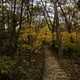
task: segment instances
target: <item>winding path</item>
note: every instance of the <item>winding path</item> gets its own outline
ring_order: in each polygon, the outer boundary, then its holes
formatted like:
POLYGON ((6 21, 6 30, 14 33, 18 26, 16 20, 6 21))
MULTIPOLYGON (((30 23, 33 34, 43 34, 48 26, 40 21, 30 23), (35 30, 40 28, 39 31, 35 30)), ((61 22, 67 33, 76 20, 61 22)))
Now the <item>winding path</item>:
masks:
POLYGON ((71 80, 70 77, 72 75, 68 75, 60 65, 57 59, 57 57, 55 57, 52 51, 47 48, 45 48, 44 52, 45 50, 45 68, 44 73, 43 80, 71 80))

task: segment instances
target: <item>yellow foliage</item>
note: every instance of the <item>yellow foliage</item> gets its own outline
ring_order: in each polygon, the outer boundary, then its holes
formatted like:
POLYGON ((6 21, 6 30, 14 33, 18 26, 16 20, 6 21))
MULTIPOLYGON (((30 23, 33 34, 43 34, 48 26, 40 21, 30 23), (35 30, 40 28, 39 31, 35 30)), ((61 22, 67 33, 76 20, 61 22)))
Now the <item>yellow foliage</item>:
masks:
POLYGON ((62 41, 65 47, 66 46, 71 47, 75 46, 76 40, 76 32, 69 33, 67 32, 62 32, 62 36, 63 40, 62 41))
POLYGON ((76 32, 69 33, 67 32, 63 32, 62 34, 63 40, 64 42, 68 41, 69 42, 71 38, 72 36, 72 38, 75 42, 76 38, 76 32))
MULTIPOLYGON (((27 42, 28 38, 27 37, 28 35, 32 35, 33 39, 34 39, 33 43, 33 47, 36 47, 41 45, 43 41, 48 42, 52 41, 52 35, 51 30, 50 32, 47 26, 44 27, 39 30, 41 31, 36 32, 33 27, 26 27, 21 30, 20 38, 22 38, 20 40, 24 41, 22 42, 27 42)), ((24 43, 23 47, 24 47, 28 44, 25 45, 24 43)))
POLYGON ((48 26, 46 26, 41 29, 40 30, 37 37, 38 40, 43 40, 41 41, 46 40, 44 41, 48 42, 52 40, 52 35, 51 30, 50 32, 48 26))
MULTIPOLYGON (((42 45, 43 40, 44 41, 47 43, 53 42, 52 41, 53 37, 55 38, 56 33, 55 31, 52 35, 52 33, 49 29, 48 26, 45 26, 38 31, 36 33, 35 27, 30 27, 32 26, 28 27, 30 26, 26 27, 21 30, 20 39, 24 44, 23 43, 23 47, 31 47, 35 48, 42 45), (31 35, 32 37, 33 41, 32 45, 27 44, 28 38, 27 39, 28 35, 31 35), (54 34, 55 35, 53 35, 53 34, 54 34)), ((62 41, 65 47, 65 45, 67 45, 74 46, 75 44, 71 42, 71 38, 75 43, 76 39, 76 32, 68 33, 66 30, 65 32, 61 32, 62 36, 62 41)))

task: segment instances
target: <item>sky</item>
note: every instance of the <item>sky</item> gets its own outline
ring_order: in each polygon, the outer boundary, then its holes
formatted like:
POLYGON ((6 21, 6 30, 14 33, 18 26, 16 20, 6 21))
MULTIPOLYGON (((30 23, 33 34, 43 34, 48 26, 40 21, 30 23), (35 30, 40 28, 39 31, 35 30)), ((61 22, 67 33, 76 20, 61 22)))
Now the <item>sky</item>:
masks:
MULTIPOLYGON (((46 5, 46 9, 48 13, 48 14, 50 17, 51 21, 53 21, 54 17, 54 11, 53 4, 48 2, 46 5)), ((43 19, 45 17, 38 15, 36 18, 36 20, 43 19)), ((39 1, 42 5, 41 0, 40 0, 34 0, 34 5, 36 5, 39 1)), ((73 6, 74 5, 69 2, 71 0, 66 0, 68 1, 68 5, 67 3, 66 6, 71 6, 69 5, 73 6)), ((10 7, 10 5, 8 3, 7 5, 10 7)), ((61 19, 62 19, 62 17, 58 17, 61 19)), ((44 0, 42 0, 42 1, 46 1, 44 0)), ((4 5, 6 5, 5 3, 4 5)), ((2 0, 0 0, 0 1, 1 1, 2 0)), ((47 1, 49 0, 46 0, 47 1)), ((78 0, 76 0, 76 1, 77 1, 78 0)), ((58 9, 59 9, 59 8, 58 7, 58 9)), ((5 26, 6 26, 6 25, 5 24, 5 26)))
MULTIPOLYGON (((52 20, 54 17, 54 11, 53 4, 52 4, 49 2, 47 2, 46 7, 46 11, 47 9, 48 14, 51 18, 52 20)), ((39 1, 42 6, 41 0, 33 0, 34 1, 34 5, 36 5, 39 1)), ((44 3, 44 1, 49 1, 47 0, 42 0, 44 3)), ((68 2, 70 1, 68 0, 67 0, 68 2)), ((66 5, 69 6, 69 4, 66 5)), ((7 5, 9 6, 8 3, 7 5)), ((41 18, 43 18, 42 16, 41 18)), ((4 5, 5 5, 5 4, 4 3, 4 5)), ((59 8, 58 7, 58 9, 59 9, 59 8)), ((38 15, 38 17, 39 17, 39 16, 38 15)), ((31 0, 31 1, 32 1, 32 0, 31 0)))

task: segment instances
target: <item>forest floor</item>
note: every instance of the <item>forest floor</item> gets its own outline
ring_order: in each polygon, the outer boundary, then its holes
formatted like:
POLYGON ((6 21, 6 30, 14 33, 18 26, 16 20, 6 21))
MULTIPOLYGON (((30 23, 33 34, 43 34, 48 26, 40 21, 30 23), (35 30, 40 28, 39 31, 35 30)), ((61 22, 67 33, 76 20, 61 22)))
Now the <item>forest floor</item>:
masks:
POLYGON ((57 52, 55 52, 50 48, 46 48, 44 49, 45 55, 45 68, 44 73, 43 80, 80 80, 80 61, 79 63, 80 58, 76 57, 78 58, 69 57, 71 58, 67 58, 56 56, 59 55, 55 53, 57 52))
POLYGON ((1 71, 0 76, 0 80, 80 80, 80 59, 79 55, 78 57, 71 57, 73 56, 69 57, 61 56, 59 57, 57 53, 50 47, 42 47, 38 52, 38 50, 30 54, 30 50, 29 53, 27 49, 22 49, 22 51, 20 51, 20 55, 14 58, 10 56, 6 56, 0 57, 0 69, 1 71), (6 76, 6 77, 3 76, 7 75, 6 76))

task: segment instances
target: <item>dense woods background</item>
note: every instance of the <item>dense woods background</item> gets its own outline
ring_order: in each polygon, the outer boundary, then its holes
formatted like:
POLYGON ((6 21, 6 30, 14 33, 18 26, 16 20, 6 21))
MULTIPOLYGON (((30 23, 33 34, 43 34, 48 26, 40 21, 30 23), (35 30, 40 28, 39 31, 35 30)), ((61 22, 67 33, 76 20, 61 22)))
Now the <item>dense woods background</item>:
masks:
MULTIPOLYGON (((45 53, 46 55, 45 49, 47 49, 51 50, 53 54, 55 53, 58 57, 60 59, 67 58, 65 59, 75 60, 75 59, 79 60, 80 54, 80 12, 80 0, 0 0, 0 80, 44 80, 43 78, 45 67, 45 53)), ((77 78, 73 80, 79 80, 80 78, 77 77, 77 78)), ((53 79, 49 79, 47 80, 51 80, 53 79)), ((62 65, 64 64, 59 64, 62 65)), ((73 65, 75 64, 70 64, 73 65)))

